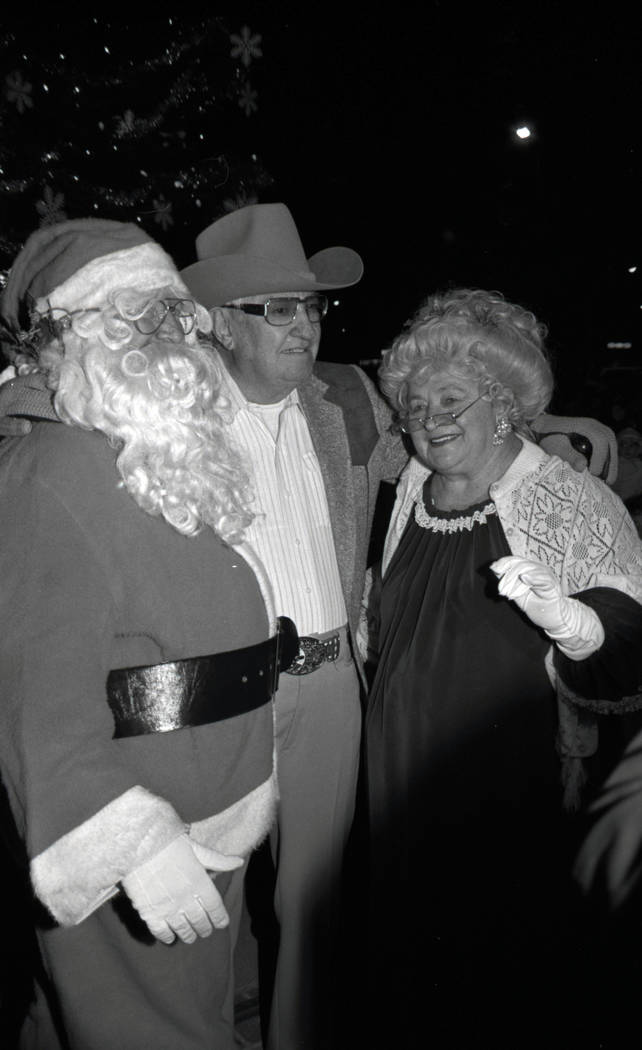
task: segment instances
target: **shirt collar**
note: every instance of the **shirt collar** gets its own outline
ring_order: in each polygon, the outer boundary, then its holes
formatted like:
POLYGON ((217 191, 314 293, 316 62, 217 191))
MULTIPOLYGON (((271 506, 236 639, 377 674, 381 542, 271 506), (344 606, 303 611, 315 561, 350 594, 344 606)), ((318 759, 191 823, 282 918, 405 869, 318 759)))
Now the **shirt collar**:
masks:
MULTIPOLYGON (((233 419, 242 410, 252 412, 253 404, 244 395, 235 379, 231 376, 219 354, 218 358, 220 365, 223 378, 223 390, 230 402, 233 419)), ((283 409, 292 405, 298 405, 300 408, 300 400, 298 391, 295 387, 281 402, 283 409)))

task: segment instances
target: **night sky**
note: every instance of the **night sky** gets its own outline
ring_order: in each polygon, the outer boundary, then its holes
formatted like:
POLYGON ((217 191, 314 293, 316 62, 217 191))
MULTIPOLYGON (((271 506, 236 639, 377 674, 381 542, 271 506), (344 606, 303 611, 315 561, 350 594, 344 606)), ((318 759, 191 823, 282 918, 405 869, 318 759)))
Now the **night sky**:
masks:
MULTIPOLYGON (((418 10, 400 4, 381 15, 309 5, 239 4, 220 23, 236 34, 244 24, 261 37, 250 68, 234 67, 224 33, 201 57, 222 99, 240 72, 251 77, 257 109, 247 116, 235 105, 197 114, 198 93, 186 94, 180 129, 179 106, 165 123, 165 162, 177 145, 176 165, 205 149, 197 143, 201 127, 234 164, 256 164, 265 174, 257 189, 258 201, 283 200, 291 207, 309 254, 333 244, 347 244, 363 254, 366 275, 360 285, 346 292, 326 320, 322 357, 353 361, 376 358, 428 292, 451 284, 495 288, 531 309, 548 324, 562 408, 595 407, 594 382, 605 365, 639 363, 642 296, 639 211, 640 179, 641 26, 628 5, 508 4, 463 5, 429 1, 418 10), (520 141, 514 130, 527 125, 532 135, 520 141), (607 348, 607 342, 631 342, 631 348, 607 348)), ((14 44, 0 53, 5 75, 15 67, 16 44, 24 41, 27 58, 23 75, 34 83, 34 106, 22 116, 36 121, 36 65, 64 46, 67 64, 88 78, 118 62, 116 40, 138 66, 165 46, 169 34, 164 13, 146 20, 112 16, 101 26, 56 13, 37 22, 15 14, 2 21, 14 44), (98 62, 91 50, 102 31, 111 51, 98 62)), ((183 266, 191 260, 193 235, 219 215, 230 184, 203 195, 199 213, 166 229, 142 220, 183 266)), ((128 106, 140 117, 152 111, 151 83, 140 75, 136 82, 101 93, 107 124, 128 106)), ((95 146, 96 104, 85 121, 79 103, 65 97, 47 122, 66 121, 65 106, 75 105, 76 140, 95 146)), ((139 158, 153 176, 157 139, 139 137, 139 158)), ((18 142, 20 128, 13 116, 5 119, 5 141, 18 142)), ((47 182, 64 193, 64 156, 47 182)), ((177 39, 199 21, 191 13, 174 31, 177 39)), ((24 171, 34 166, 24 120, 24 171)), ((101 198, 99 215, 128 219, 101 198)), ((69 218, 79 214, 67 189, 65 203, 69 218)), ((5 171, 16 176, 16 145, 5 171)))
MULTIPOLYGON (((480 5, 477 16, 457 4, 428 4, 421 19, 324 21, 312 52, 293 55, 282 39, 282 67, 288 71, 270 93, 268 124, 280 112, 291 112, 299 133, 281 156, 291 170, 281 175, 285 196, 305 221, 313 245, 344 237, 364 254, 367 276, 349 298, 358 303, 356 335, 361 328, 366 346, 384 346, 427 292, 449 284, 491 287, 528 306, 547 322, 561 380, 572 386, 589 362, 613 360, 607 341, 633 342, 629 357, 640 362, 640 275, 627 270, 640 262, 640 130, 641 32, 636 19, 615 19, 616 7, 577 17, 559 3, 555 16, 545 16, 541 5, 529 15, 508 4, 480 5), (524 123, 534 131, 530 139, 520 141, 513 132, 524 123), (309 216, 310 187, 317 205, 309 216), (308 129, 321 128, 315 142, 308 129)), ((277 167, 277 157, 265 152, 268 167, 277 167)))

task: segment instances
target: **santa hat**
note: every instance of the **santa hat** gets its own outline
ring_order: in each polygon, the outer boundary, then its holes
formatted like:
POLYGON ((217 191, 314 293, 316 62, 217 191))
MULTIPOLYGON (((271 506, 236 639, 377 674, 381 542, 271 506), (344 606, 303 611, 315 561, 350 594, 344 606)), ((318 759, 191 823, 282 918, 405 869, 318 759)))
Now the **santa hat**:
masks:
POLYGON ((70 310, 86 309, 103 305, 110 291, 126 287, 142 291, 170 286, 180 295, 191 298, 172 260, 157 243, 135 224, 84 217, 40 228, 28 238, 10 270, 0 305, 0 313, 6 324, 15 331, 21 328, 19 314, 24 303, 30 312, 45 313, 51 308, 70 310))

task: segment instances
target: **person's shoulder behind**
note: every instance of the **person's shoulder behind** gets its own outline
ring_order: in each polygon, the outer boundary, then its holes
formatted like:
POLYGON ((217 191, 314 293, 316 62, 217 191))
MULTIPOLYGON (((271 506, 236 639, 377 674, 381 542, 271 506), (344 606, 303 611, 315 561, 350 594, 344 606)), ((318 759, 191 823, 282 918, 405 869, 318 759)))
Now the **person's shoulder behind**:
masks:
POLYGON ((359 415, 373 416, 379 432, 386 432, 389 428, 392 417, 391 410, 375 384, 361 367, 355 364, 322 361, 315 364, 313 375, 316 380, 325 384, 329 392, 324 395, 326 399, 333 400, 359 415))
POLYGON ((325 361, 316 361, 313 375, 328 385, 338 387, 347 390, 365 387, 380 397, 375 385, 363 370, 357 364, 325 361))

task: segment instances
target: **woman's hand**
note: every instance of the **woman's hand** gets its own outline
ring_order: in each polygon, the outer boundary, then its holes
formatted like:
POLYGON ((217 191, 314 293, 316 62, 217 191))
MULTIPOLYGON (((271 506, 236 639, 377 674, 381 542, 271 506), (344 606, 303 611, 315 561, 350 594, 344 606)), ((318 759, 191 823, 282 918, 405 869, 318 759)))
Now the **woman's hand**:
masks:
POLYGON ((584 659, 600 648, 604 639, 604 630, 596 613, 581 602, 563 595, 560 584, 552 570, 544 564, 514 556, 507 556, 492 563, 491 568, 499 579, 498 588, 500 594, 514 601, 536 626, 542 628, 566 656, 576 661, 584 659))

